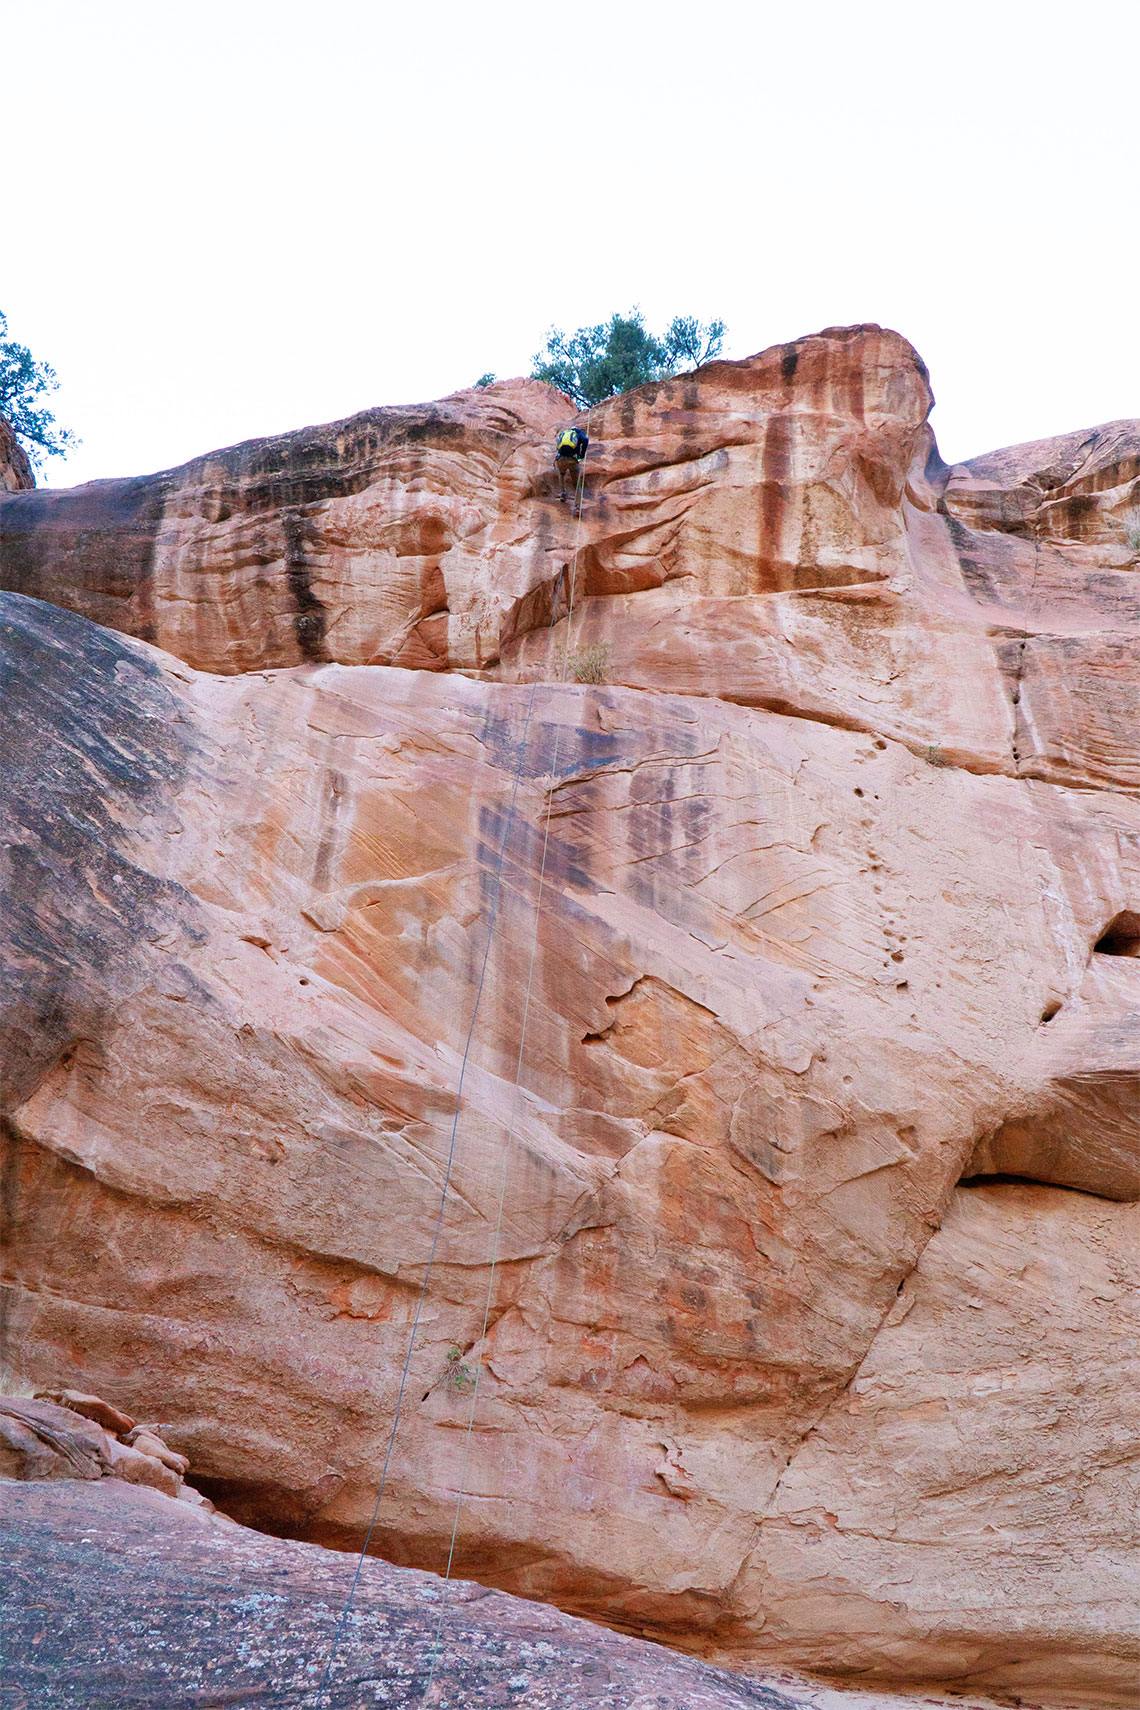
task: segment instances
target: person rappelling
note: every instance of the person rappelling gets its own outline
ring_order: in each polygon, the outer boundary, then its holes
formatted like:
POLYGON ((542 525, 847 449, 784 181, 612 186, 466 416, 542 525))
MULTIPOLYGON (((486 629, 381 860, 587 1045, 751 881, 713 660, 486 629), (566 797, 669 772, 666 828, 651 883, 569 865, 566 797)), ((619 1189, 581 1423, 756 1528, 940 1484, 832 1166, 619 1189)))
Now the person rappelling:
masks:
POLYGON ((567 484, 571 484, 575 496, 584 477, 581 467, 586 456, 589 442, 587 432, 577 427, 569 427, 561 430, 557 435, 555 449, 555 465, 559 479, 559 501, 565 503, 567 484))

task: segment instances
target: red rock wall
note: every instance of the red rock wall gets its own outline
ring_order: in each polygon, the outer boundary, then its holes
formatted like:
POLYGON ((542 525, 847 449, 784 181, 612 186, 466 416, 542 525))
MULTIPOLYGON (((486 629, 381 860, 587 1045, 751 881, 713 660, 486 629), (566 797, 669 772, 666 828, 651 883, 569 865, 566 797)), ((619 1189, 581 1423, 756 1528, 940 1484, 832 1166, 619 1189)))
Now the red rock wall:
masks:
POLYGON ((1124 1554, 1132 1508, 1119 1476, 1137 1425, 1120 1371, 1140 1124, 1137 958, 1126 925, 1140 903, 1136 679, 1125 663, 1140 584, 1110 546, 1022 537, 962 515, 929 433, 926 371, 896 334, 846 328, 615 400, 596 412, 582 531, 545 485, 558 396, 526 382, 224 453, 159 479, 4 500, 3 642, 10 661, 8 1027, 5 1358, 33 1383, 95 1389, 139 1416, 163 1415, 209 1491, 242 1518, 345 1547, 367 1526, 445 1179, 444 1215, 375 1545, 398 1561, 441 1567, 460 1485, 458 1571, 747 1668, 772 1657, 832 1672, 1124 1702, 1129 1674, 1124 1554), (1032 1185, 958 1185, 1012 1169, 1032 1185), (161 634, 166 653, 112 629, 161 634), (579 682, 586 647, 604 682, 579 682))

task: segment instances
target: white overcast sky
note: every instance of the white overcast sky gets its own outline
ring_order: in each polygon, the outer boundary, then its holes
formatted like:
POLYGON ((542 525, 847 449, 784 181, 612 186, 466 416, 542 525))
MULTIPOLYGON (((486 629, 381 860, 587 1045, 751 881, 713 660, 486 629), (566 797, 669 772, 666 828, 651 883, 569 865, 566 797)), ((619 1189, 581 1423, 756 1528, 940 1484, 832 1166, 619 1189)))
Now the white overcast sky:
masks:
POLYGON ((912 339, 932 370, 939 441, 948 460, 1140 412, 1139 7, 1019 2, 691 5, 644 0, 371 4, 37 0, 0 13, 5 163, 0 226, 0 304, 15 336, 58 369, 57 415, 84 437, 82 449, 46 472, 52 485, 167 467, 208 449, 385 404, 437 397, 492 372, 525 373, 551 322, 570 328, 639 303, 652 325, 683 311, 728 321, 727 354, 738 357, 825 326, 874 319, 912 339))

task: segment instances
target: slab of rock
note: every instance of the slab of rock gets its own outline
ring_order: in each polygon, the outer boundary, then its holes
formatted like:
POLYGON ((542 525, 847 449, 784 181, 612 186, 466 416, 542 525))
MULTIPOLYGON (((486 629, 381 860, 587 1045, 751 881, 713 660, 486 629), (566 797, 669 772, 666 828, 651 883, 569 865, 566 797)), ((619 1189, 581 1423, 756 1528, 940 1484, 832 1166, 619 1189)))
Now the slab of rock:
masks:
POLYGON ((177 1497, 181 1487, 181 1476, 154 1455, 114 1440, 110 1446, 111 1469, 114 1476, 130 1484, 143 1485, 159 1491, 169 1497, 177 1497))
MULTIPOLYGON (((367 1527, 445 1177, 444 1219, 374 1546, 402 1561, 442 1566, 460 1485, 459 1571, 718 1656, 818 1654, 815 1635, 773 1629, 762 1561, 764 1519, 800 1441, 845 1391, 985 1134, 1049 1111, 1072 1060, 1040 1053, 1065 1016, 1110 1003, 1093 947, 1140 880, 1140 812, 1126 798, 928 764, 903 745, 714 699, 337 667, 251 679, 203 677, 66 613, 8 595, 2 624, 21 710, 8 771, 29 926, 10 948, 26 988, 41 965, 61 996, 53 1035, 35 1031, 10 1120, 6 1244, 13 1270, 8 1345, 42 1382, 64 1366, 141 1417, 177 1414, 166 1438, 236 1515, 351 1548, 367 1527), (513 1086, 539 884, 543 890, 521 1088, 513 1086), (450 1381, 453 1348, 481 1375, 475 1432, 464 1472, 470 1387, 450 1381), (484 983, 447 1175, 462 1058, 479 979, 484 983), (58 920, 49 961, 36 961, 33 924, 58 920), (61 758, 47 794, 35 759, 51 743, 61 758), (494 1253, 491 1323, 481 1337, 494 1253)), ((870 1639, 868 1669, 925 1674, 926 1625, 901 1618, 870 1639)), ((1104 1164, 1102 1108, 1072 1106, 1070 1174, 1104 1164)), ((1118 992, 1121 1082, 1134 1075, 1127 990, 1118 992)), ((870 1562, 860 1596, 881 1612, 881 1571, 870 1562)), ((1037 1643, 1047 1649, 1058 1615, 1039 1604, 1037 1643)))
MULTIPOLYGON (((367 1561, 334 1652, 334 1638, 350 1591, 354 1562, 313 1546, 268 1538, 119 1483, 95 1487, 1 1486, 0 1541, 7 1572, 2 1624, 6 1695, 15 1707, 52 1705, 53 1710, 119 1710, 292 1705, 298 1710, 416 1710, 425 1702, 442 1710, 893 1710, 917 1710, 917 1700, 876 1693, 841 1693, 781 1670, 746 1679, 485 1588, 367 1561)), ((947 1710, 988 1710, 981 1699, 922 1699, 947 1710)))
POLYGON ((949 471, 943 500, 966 584, 981 607, 990 607, 997 654, 1014 709, 1013 751, 1020 773, 1079 784, 1103 782, 1135 790, 1140 784, 1134 736, 1140 716, 1140 679, 1134 667, 1140 560, 1140 423, 1126 421, 989 454, 949 471))
POLYGON ((429 404, 366 412, 345 421, 223 450, 154 476, 97 482, 55 495, 37 491, 6 501, 0 526, 0 583, 8 588, 57 602, 110 627, 157 642, 202 669, 229 672, 329 659, 438 670, 458 661, 478 666, 497 651, 498 633, 526 594, 551 580, 557 518, 549 500, 531 500, 532 488, 550 486, 553 433, 572 408, 561 394, 538 382, 517 380, 429 404))
POLYGON ((107 1403, 102 1398, 73 1390, 39 1391, 36 1399, 51 1402, 77 1413, 104 1427, 111 1434, 125 1436, 136 1428, 134 1419, 107 1403))
POLYGON ((172 1451, 154 1431, 143 1428, 136 1428, 129 1433, 125 1440, 129 1446, 141 1453, 159 1460, 163 1465, 182 1476, 187 1472, 189 1465, 187 1458, 172 1451))
POLYGON ((114 1446, 107 1433, 99 1426, 48 1402, 5 1396, 0 1398, 0 1475, 6 1479, 32 1480, 51 1479, 98 1479, 110 1473, 114 1446))
POLYGON ((952 468, 946 493, 948 508, 976 529, 996 530, 1032 539, 1060 541, 1108 550, 1126 563, 1135 563, 1140 555, 1126 540, 1127 525, 1140 501, 1140 423, 1124 420, 982 455, 952 468))
POLYGON ((155 476, 0 498, 0 586, 50 600, 162 646, 202 670, 237 672, 314 660, 559 676, 585 649, 603 658, 608 682, 725 698, 878 734, 970 769, 1137 788, 1140 777, 1129 735, 1140 715, 1129 649, 1140 615, 1128 523, 1140 514, 1140 426, 1128 421, 945 468, 926 420, 933 400, 923 363, 905 339, 873 325, 828 331, 615 398, 591 412, 587 502, 581 526, 558 504, 550 467, 551 437, 571 406, 539 382, 515 381, 232 448, 155 476), (572 584, 578 620, 570 637, 562 617, 572 584), (1017 533, 1001 507, 1016 492, 1017 533))
POLYGON ((883 1675, 885 1659, 913 1656, 918 1633, 928 1665, 942 1679, 981 1689, 993 1684, 1032 1701, 1066 1688, 1086 1702, 1128 1703, 1140 1672, 1134 1617, 1140 1584, 1140 1304, 1134 1281, 1140 1209, 1020 1182, 958 1191, 853 1381, 801 1443, 768 1506, 753 1567, 767 1617, 764 1644, 830 1668, 837 1631, 849 1637, 848 1669, 883 1675))
MULTIPOLYGON (((175 1454, 153 1433, 130 1430, 130 1442, 121 1441, 119 1433, 132 1422, 98 1397, 70 1390, 53 1393, 70 1398, 61 1404, 44 1394, 32 1400, 21 1397, 0 1397, 0 1477, 19 1480, 116 1478, 131 1484, 148 1486, 170 1497, 180 1497, 184 1491, 183 1477, 189 1464, 185 1457, 175 1454)), ((187 1490, 188 1501, 202 1501, 197 1492, 187 1490)))
POLYGON ((231 448, 154 476, 89 484, 70 492, 18 495, 0 508, 0 586, 53 601, 169 650, 200 669, 228 672, 320 661, 430 669, 489 667, 513 638, 546 623, 572 572, 578 595, 625 594, 673 583, 685 594, 737 599, 789 590, 876 597, 908 568, 904 498, 932 506, 925 470, 934 445, 926 420, 932 401, 924 366, 907 341, 876 326, 842 328, 627 395, 593 411, 585 529, 558 502, 552 463, 554 433, 573 410, 564 396, 534 380, 504 382, 421 406, 369 411, 344 421, 231 448))

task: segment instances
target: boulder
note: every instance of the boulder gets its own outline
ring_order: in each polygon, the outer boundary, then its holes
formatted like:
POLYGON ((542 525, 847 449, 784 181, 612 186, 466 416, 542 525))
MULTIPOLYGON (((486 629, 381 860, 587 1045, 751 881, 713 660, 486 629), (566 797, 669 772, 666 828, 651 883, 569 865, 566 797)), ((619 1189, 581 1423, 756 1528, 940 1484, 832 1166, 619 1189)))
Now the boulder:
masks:
POLYGON ((155 1458, 169 1469, 182 1476, 187 1472, 189 1465, 187 1458, 170 1449, 154 1431, 136 1427, 125 1440, 129 1446, 146 1456, 155 1458))
POLYGON ((67 1408, 100 1425, 113 1435, 125 1435, 135 1429, 135 1421, 98 1397, 72 1390, 38 1392, 37 1399, 48 1401, 67 1408))
POLYGON ((12 1397, 0 1398, 0 1477, 29 1481, 45 1479, 94 1479, 109 1476, 137 1485, 148 1486, 171 1498, 185 1493, 188 1501, 206 1501, 182 1483, 190 1462, 172 1451, 152 1432, 133 1428, 133 1421, 97 1396, 67 1390, 42 1393, 34 1400, 12 1397), (119 1433, 130 1439, 122 1442, 119 1433))
POLYGON ((18 1397, 0 1396, 0 1478, 21 1480, 62 1479, 99 1479, 111 1471, 112 1441, 103 1429, 52 1403, 18 1397))
POLYGON ((128 1446, 113 1439, 110 1445, 110 1462, 113 1476, 130 1484, 144 1485, 159 1491, 168 1497, 178 1497, 181 1485, 181 1476, 161 1460, 143 1450, 128 1446))

